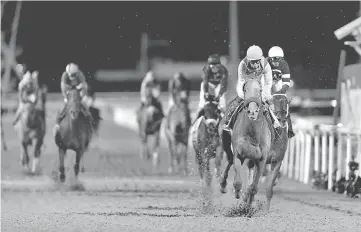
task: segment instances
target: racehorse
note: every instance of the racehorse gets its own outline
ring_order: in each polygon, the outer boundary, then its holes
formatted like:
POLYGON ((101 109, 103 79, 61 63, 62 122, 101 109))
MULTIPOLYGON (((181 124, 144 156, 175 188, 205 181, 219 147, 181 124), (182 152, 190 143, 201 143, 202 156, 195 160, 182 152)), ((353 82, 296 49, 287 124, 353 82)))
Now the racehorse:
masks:
POLYGON ((222 126, 224 120, 220 123, 219 132, 222 139, 223 149, 226 151, 228 163, 226 168, 221 178, 220 184, 222 193, 226 193, 225 189, 227 184, 228 173, 232 165, 234 165, 235 176, 233 184, 235 196, 238 200, 240 197, 240 190, 243 189, 243 193, 242 198, 245 203, 250 206, 258 189, 258 184, 261 174, 265 167, 266 161, 272 145, 274 129, 271 128, 271 124, 265 114, 266 107, 262 103, 261 97, 262 90, 260 81, 256 79, 248 79, 243 87, 244 97, 244 102, 242 106, 237 109, 235 123, 231 133, 222 130, 222 126), (254 169, 252 185, 248 186, 249 172, 253 167, 254 169))
POLYGON ((165 134, 168 141, 171 156, 170 159, 170 163, 169 172, 173 173, 176 166, 178 170, 180 169, 181 159, 183 162, 183 172, 185 175, 188 173, 187 164, 187 152, 188 146, 189 130, 191 123, 190 113, 186 91, 182 91, 175 97, 175 104, 173 105, 165 119, 165 134))
POLYGON ((219 101, 215 101, 215 99, 211 97, 211 99, 207 100, 204 106, 204 116, 201 116, 193 125, 191 131, 192 141, 195 153, 200 175, 202 182, 205 178, 205 183, 207 188, 211 188, 211 182, 212 178, 210 170, 210 159, 215 157, 216 171, 216 177, 219 177, 220 173, 220 169, 223 152, 219 135, 217 129, 219 122, 221 118, 221 111, 219 107, 219 101))
POLYGON ((30 169, 29 164, 28 146, 34 145, 34 150, 32 167, 31 172, 36 173, 40 160, 41 148, 43 144, 44 138, 46 131, 46 124, 44 114, 44 108, 45 106, 41 98, 43 96, 43 92, 39 89, 37 97, 35 93, 30 94, 27 98, 24 93, 21 97, 23 106, 23 110, 18 121, 15 126, 21 143, 21 163, 24 168, 30 169))
POLYGON ((67 98, 68 102, 67 104, 66 115, 60 123, 60 127, 55 136, 55 142, 58 147, 59 159, 59 163, 60 181, 63 182, 65 181, 65 175, 64 160, 67 150, 73 150, 76 154, 76 159, 75 163, 74 168, 75 177, 78 178, 80 162, 84 154, 87 149, 92 138, 93 133, 93 129, 91 124, 91 120, 85 114, 82 109, 84 106, 82 105, 80 91, 76 88, 71 88, 67 93, 67 98))
POLYGON ((141 109, 137 111, 137 120, 139 128, 139 135, 142 143, 140 152, 140 156, 143 160, 145 158, 149 159, 153 158, 153 168, 156 168, 159 164, 160 159, 159 155, 160 135, 160 130, 162 121, 164 117, 163 113, 159 109, 155 104, 160 104, 153 96, 150 89, 146 94, 147 98, 147 102, 145 104, 141 109))
POLYGON ((266 193, 267 201, 267 209, 271 208, 270 207, 270 203, 273 195, 273 188, 276 184, 276 181, 279 175, 281 165, 285 155, 287 149, 288 143, 288 126, 287 119, 289 112, 289 102, 285 94, 272 94, 272 101, 274 105, 274 112, 276 117, 280 124, 280 127, 276 129, 274 141, 272 146, 271 151, 267 159, 266 164, 271 164, 271 173, 268 175, 270 179, 268 180, 266 193))

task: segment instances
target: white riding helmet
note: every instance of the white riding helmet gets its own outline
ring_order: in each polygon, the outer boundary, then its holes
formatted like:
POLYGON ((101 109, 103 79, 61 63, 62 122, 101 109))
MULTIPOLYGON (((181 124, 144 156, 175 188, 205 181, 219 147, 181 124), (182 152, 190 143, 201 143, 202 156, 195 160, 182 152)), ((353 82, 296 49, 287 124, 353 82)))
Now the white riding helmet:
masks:
POLYGON ((246 56, 248 60, 259 60, 263 57, 263 53, 262 49, 258 46, 257 45, 253 45, 251 46, 247 49, 247 53, 246 56))
POLYGON ((274 46, 269 50, 268 55, 270 57, 284 57, 284 53, 281 47, 277 46, 274 46))
POLYGON ((66 72, 70 75, 71 75, 79 71, 79 67, 75 64, 73 63, 69 63, 66 67, 66 72))

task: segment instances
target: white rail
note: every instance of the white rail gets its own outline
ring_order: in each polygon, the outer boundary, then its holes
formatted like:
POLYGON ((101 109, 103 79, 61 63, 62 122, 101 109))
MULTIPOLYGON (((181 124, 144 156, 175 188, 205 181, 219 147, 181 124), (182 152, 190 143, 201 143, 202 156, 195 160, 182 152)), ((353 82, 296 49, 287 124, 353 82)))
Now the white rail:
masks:
MULTIPOLYGON (((313 171, 320 172, 328 175, 328 190, 331 190, 333 184, 332 177, 333 173, 337 168, 336 180, 339 180, 343 176, 348 179, 349 170, 348 163, 353 159, 361 165, 361 129, 351 129, 329 125, 319 125, 315 126, 309 125, 295 125, 296 136, 289 140, 288 148, 282 167, 282 173, 289 178, 308 184, 310 180, 313 171)), ((358 175, 361 175, 360 170, 358 175)))

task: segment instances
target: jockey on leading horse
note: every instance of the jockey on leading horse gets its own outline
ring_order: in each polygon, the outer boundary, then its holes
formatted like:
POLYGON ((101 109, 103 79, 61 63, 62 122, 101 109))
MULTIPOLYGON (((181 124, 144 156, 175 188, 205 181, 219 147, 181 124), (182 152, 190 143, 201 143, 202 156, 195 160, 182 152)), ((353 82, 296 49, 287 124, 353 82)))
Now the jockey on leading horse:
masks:
POLYGON ((182 72, 177 72, 169 82, 169 84, 168 89, 170 94, 168 108, 168 114, 172 107, 175 103, 177 95, 181 98, 188 102, 190 89, 190 83, 189 81, 182 72))
MULTIPOLYGON (((67 93, 69 89, 73 88, 77 88, 80 92, 81 96, 85 96, 87 93, 87 89, 88 85, 87 84, 86 79, 83 73, 76 64, 72 63, 70 63, 66 66, 66 70, 63 73, 61 79, 61 89, 64 99, 64 103, 63 107, 57 116, 55 130, 58 131, 60 127, 59 125, 61 121, 65 116, 66 115, 67 101, 67 93)), ((89 119, 91 122, 91 115, 87 107, 83 104, 82 103, 83 112, 89 119)))
MULTIPOLYGON (((273 76, 273 86, 274 94, 286 94, 286 93, 290 87, 290 71, 289 66, 287 62, 284 58, 284 53, 282 49, 278 46, 273 46, 269 51, 267 60, 271 67, 273 76)), ((288 112, 288 137, 291 138, 295 136, 294 131, 293 133, 292 123, 290 118, 290 114, 288 112)))
POLYGON ((140 92, 141 98, 141 103, 140 110, 142 110, 148 101, 151 100, 151 104, 157 108, 161 113, 163 119, 164 115, 163 109, 159 99, 160 95, 160 84, 159 82, 154 75, 152 71, 148 71, 141 84, 141 88, 140 92), (152 98, 153 99, 148 99, 149 93, 152 98))
POLYGON ((224 94, 227 90, 228 76, 228 72, 225 66, 221 64, 219 54, 214 54, 210 55, 207 61, 207 65, 203 69, 203 73, 202 78, 203 80, 201 84, 200 94, 200 98, 197 115, 195 121, 199 118, 204 114, 203 108, 205 103, 211 95, 215 97, 215 101, 219 101, 220 107, 224 111, 226 103, 225 101, 224 94))
POLYGON ((35 104, 38 99, 38 93, 39 89, 38 82, 38 73, 36 72, 35 71, 32 75, 30 71, 26 71, 26 67, 24 65, 20 65, 17 67, 17 71, 20 77, 22 77, 22 78, 18 85, 18 89, 19 105, 14 117, 13 125, 15 125, 18 121, 23 111, 23 109, 25 101, 30 101, 35 104))
MULTIPOLYGON (((224 125, 222 129, 226 131, 231 131, 233 126, 234 121, 238 106, 244 103, 243 97, 244 99, 243 87, 244 83, 250 78, 254 78, 258 79, 261 83, 262 89, 262 98, 263 102, 267 102, 271 109, 272 107, 272 102, 270 101, 272 98, 271 92, 272 84, 272 71, 267 59, 263 57, 262 49, 259 46, 253 45, 248 48, 246 56, 240 63, 238 67, 237 97, 231 102, 226 116, 224 125)), ((268 111, 272 114, 272 110, 268 111)))

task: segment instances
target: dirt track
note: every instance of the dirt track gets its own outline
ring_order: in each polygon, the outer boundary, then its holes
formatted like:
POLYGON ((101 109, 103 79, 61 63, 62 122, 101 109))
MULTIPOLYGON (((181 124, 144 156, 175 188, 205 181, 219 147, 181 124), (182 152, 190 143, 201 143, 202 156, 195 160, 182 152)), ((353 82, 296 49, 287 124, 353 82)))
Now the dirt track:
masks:
MULTIPOLYGON (((255 208, 259 207, 251 218, 245 216, 235 217, 228 217, 227 212, 238 207, 232 193, 232 170, 229 179, 228 193, 224 195, 219 194, 217 182, 213 181, 214 187, 213 198, 214 212, 205 215, 202 211, 197 172, 188 177, 170 176, 166 174, 168 157, 164 141, 161 148, 162 164, 157 173, 152 172, 150 165, 139 159, 137 154, 139 145, 136 134, 132 131, 115 125, 107 120, 101 126, 101 138, 96 141, 85 157, 86 173, 80 173, 80 181, 85 191, 70 191, 67 186, 60 186, 51 179, 52 171, 57 169, 57 152, 52 136, 54 117, 53 113, 48 116, 48 132, 41 159, 42 175, 33 177, 25 175, 20 169, 19 160, 19 147, 14 131, 10 125, 10 115, 3 118, 5 137, 8 143, 9 150, 2 153, 1 163, 2 189, 1 207, 2 211, 2 231, 158 231, 303 231, 361 231, 361 201, 348 199, 344 196, 323 191, 315 191, 308 187, 283 178, 276 187, 270 213, 266 213, 262 206, 265 199, 264 191, 261 187, 255 208)), ((190 166, 196 169, 193 163, 194 157, 189 157, 190 166)), ((72 163, 73 156, 70 152, 67 163, 72 163)))

